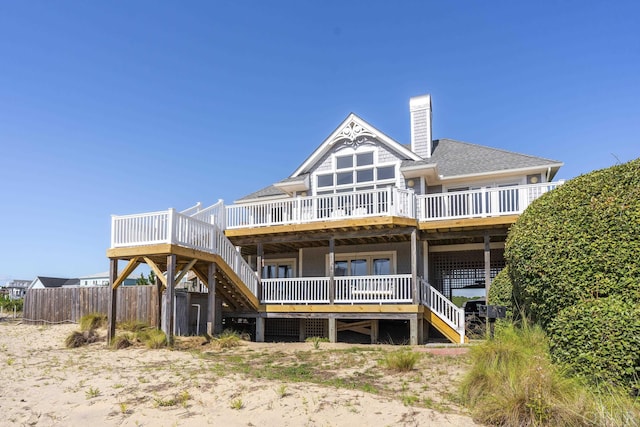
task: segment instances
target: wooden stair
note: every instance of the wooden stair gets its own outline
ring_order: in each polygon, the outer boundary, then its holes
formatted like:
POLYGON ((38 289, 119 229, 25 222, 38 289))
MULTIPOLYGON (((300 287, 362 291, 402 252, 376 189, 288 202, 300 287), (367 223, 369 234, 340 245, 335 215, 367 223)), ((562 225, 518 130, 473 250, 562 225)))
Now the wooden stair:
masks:
POLYGON ((465 335, 463 340, 462 340, 459 332, 443 320, 435 313, 427 307, 425 307, 424 312, 424 318, 428 323, 432 325, 441 333, 454 344, 468 343, 469 341, 467 336, 465 335))

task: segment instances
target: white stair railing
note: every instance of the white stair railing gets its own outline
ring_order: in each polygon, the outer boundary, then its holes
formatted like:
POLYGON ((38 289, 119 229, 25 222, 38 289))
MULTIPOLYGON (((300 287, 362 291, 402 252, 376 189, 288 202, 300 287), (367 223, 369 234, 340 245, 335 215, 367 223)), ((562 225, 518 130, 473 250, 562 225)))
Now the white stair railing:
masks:
POLYGON ((458 307, 442 294, 434 288, 424 279, 420 278, 422 303, 427 307, 449 326, 455 330, 460 336, 460 343, 464 343, 465 331, 465 318, 463 309, 458 307))

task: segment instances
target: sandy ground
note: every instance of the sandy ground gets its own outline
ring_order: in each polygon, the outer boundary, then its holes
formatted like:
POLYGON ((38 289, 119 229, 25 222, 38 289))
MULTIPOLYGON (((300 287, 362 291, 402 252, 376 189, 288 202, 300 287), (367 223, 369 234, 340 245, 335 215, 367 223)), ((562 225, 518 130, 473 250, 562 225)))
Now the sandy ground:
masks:
MULTIPOLYGON (((201 350, 152 350, 140 347, 111 351, 103 341, 75 349, 64 349, 64 338, 79 327, 72 325, 40 326, 17 324, 0 320, 0 414, 0 425, 57 426, 346 426, 476 426, 457 406, 439 404, 436 397, 444 395, 442 389, 451 387, 449 376, 441 370, 430 373, 412 372, 389 380, 389 388, 401 382, 403 391, 396 393, 372 393, 346 388, 260 378, 255 375, 228 371, 213 352, 204 357, 201 350), (407 405, 400 396, 411 390, 416 402, 436 402, 431 406, 415 402, 407 405)), ((293 354, 312 356, 312 343, 245 343, 240 350, 226 350, 227 357, 246 358, 251 366, 252 354, 285 358, 293 354)), ((326 343, 322 343, 322 350, 339 347, 326 343)), ((354 364, 367 365, 366 359, 357 359, 354 364)), ((438 359, 430 359, 425 362, 435 366, 438 359)), ((350 375, 354 373, 332 372, 332 375, 350 375)), ((459 357, 454 354, 428 357, 459 357)), ((385 382, 386 374, 377 379, 385 382)))

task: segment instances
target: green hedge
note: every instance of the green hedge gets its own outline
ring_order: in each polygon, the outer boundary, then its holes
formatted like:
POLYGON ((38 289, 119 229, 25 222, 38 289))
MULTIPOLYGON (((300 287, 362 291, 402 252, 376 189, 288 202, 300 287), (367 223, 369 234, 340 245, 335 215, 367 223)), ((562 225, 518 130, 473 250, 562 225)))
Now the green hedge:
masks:
POLYGON ((572 306, 562 310, 549 326, 551 355, 553 360, 565 366, 572 372, 598 385, 614 385, 623 387, 633 394, 639 391, 640 365, 640 306, 633 302, 623 300, 617 297, 609 297, 578 302, 572 306))
POLYGON ((510 318, 513 316, 513 287, 509 275, 509 271, 508 267, 506 267, 498 273, 491 283, 489 291, 489 303, 493 305, 499 305, 507 307, 507 317, 510 318))
POLYGON ((597 171, 575 178, 533 202, 525 211, 511 229, 505 245, 505 256, 513 285, 514 299, 530 318, 547 327, 560 311, 582 300, 615 296, 640 303, 640 237, 640 158, 628 163, 597 171))

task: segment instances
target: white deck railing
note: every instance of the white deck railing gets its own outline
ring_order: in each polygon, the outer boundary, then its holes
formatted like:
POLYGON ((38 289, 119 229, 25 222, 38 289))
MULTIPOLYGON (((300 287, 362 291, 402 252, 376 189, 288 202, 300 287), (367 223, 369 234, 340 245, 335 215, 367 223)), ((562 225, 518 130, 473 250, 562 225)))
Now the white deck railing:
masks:
POLYGON ((218 226, 175 211, 174 208, 164 211, 142 214, 119 216, 112 216, 112 224, 111 247, 115 248, 168 243, 200 250, 219 255, 233 270, 254 295, 257 295, 258 283, 258 278, 253 270, 218 226))
POLYGON ((335 303, 346 303, 350 304, 359 303, 412 303, 411 274, 403 275, 387 275, 365 276, 335 277, 335 303))
POLYGON ((484 188, 473 190, 423 195, 416 196, 418 220, 423 221, 443 219, 451 219, 494 216, 520 214, 532 202, 543 194, 555 188, 564 182, 558 182, 491 188, 484 188))
POLYGON ((391 187, 382 189, 295 198, 226 206, 227 229, 236 228, 281 225, 340 219, 387 215, 409 217, 415 217, 415 198, 412 191, 391 187))
POLYGON ((293 278, 271 279, 262 279, 262 295, 261 302, 268 304, 282 304, 286 303, 299 304, 308 304, 329 303, 329 277, 311 277, 309 278, 293 278))
POLYGON ((460 334, 460 343, 464 343, 465 327, 465 320, 464 309, 458 307, 423 279, 419 278, 420 284, 421 302, 452 328, 460 334))
MULTIPOLYGON (((413 303, 411 288, 411 274, 402 275, 387 275, 365 276, 334 277, 335 292, 334 303, 339 304, 374 303, 413 303)), ((319 304, 330 303, 330 277, 308 277, 302 278, 262 279, 262 295, 261 302, 269 304, 319 304)))

